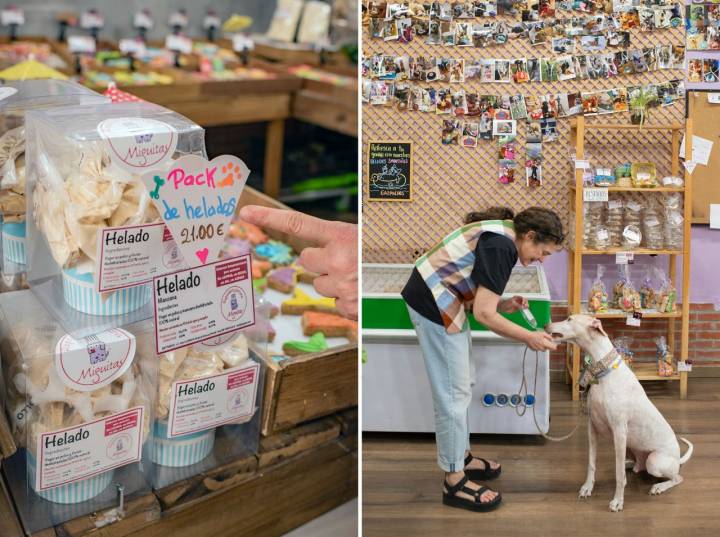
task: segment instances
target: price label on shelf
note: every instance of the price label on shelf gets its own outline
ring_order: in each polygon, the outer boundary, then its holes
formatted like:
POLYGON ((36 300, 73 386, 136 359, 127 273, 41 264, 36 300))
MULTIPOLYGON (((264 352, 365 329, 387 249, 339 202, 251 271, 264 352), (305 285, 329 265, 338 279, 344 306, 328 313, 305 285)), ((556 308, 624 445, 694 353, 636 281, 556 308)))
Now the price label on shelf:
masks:
POLYGON ((590 162, 587 160, 575 160, 575 169, 590 169, 590 162))
POLYGON ((130 54, 137 57, 142 57, 146 55, 146 47, 143 41, 139 39, 121 39, 119 42, 119 50, 125 54, 130 54))
POLYGON ((634 264, 634 253, 626 252, 620 252, 616 254, 616 259, 615 263, 621 265, 630 264, 634 264))
POLYGON ((639 233, 633 230, 628 227, 626 227, 623 232, 623 237, 624 237, 630 241, 630 242, 639 244, 641 240, 641 237, 639 233))
POLYGON ((104 26, 104 17, 96 12, 87 11, 82 13, 80 19, 80 27, 84 29, 88 29, 101 28, 104 26))
POLYGON ((236 52, 242 52, 245 50, 254 50, 254 41, 249 37, 245 35, 241 34, 235 34, 232 39, 233 45, 233 50, 236 52))
POLYGON ((217 28, 221 26, 221 21, 219 17, 215 15, 209 15, 211 14, 205 16, 203 23, 203 29, 217 28))
POLYGON ((185 28, 188 24, 188 17, 186 14, 179 12, 173 12, 169 17, 168 24, 172 27, 179 26, 177 27, 185 28))
POLYGON ((685 361, 678 361, 677 364, 677 368, 678 372, 691 372, 692 370, 692 364, 685 361))
POLYGON ((69 36, 67 40, 69 51, 74 54, 94 54, 96 50, 96 44, 94 39, 89 36, 69 36))
POLYGON ((4 26, 16 25, 19 26, 23 25, 25 23, 24 12, 18 8, 14 7, 15 8, 5 8, 0 11, 0 23, 4 26))
POLYGON ((628 315, 626 319, 626 325, 629 326, 636 327, 640 327, 641 325, 642 313, 640 312, 632 312, 634 313, 628 315))
POLYGON ((169 50, 178 52, 186 54, 191 54, 193 47, 192 40, 184 36, 176 35, 171 35, 166 36, 165 44, 165 48, 169 50))
POLYGON ((153 28, 154 22, 150 14, 146 12, 142 11, 134 14, 133 24, 135 28, 143 28, 148 30, 153 28))
POLYGON ((608 202, 608 190, 605 188, 595 188, 591 187, 589 188, 584 188, 583 193, 583 200, 586 202, 608 202))

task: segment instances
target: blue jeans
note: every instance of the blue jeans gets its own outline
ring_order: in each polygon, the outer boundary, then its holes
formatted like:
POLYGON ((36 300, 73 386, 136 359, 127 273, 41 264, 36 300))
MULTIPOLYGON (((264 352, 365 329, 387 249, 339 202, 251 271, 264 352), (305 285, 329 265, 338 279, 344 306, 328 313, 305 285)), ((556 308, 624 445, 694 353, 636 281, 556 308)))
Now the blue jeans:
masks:
POLYGON ((475 373, 474 363, 471 358, 471 336, 467 320, 462 332, 454 334, 448 334, 444 326, 431 321, 421 315, 408 306, 408 310, 416 332, 424 360, 433 397, 436 439, 438 454, 438 464, 446 472, 463 471, 465 451, 470 449, 469 438, 468 412, 472 397, 471 388, 474 383, 475 373))

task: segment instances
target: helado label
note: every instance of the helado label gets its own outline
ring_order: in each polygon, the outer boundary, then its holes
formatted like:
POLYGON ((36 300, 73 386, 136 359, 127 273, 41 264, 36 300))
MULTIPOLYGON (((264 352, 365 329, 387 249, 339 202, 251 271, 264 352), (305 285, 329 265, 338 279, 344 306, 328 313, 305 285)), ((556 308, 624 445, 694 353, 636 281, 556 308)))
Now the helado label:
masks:
POLYGON ((107 119, 101 122, 97 128, 99 134, 104 141, 111 155, 113 163, 132 173, 141 173, 151 168, 159 166, 173 155, 177 145, 178 137, 176 130, 166 123, 148 118, 139 118, 126 117, 107 119))
POLYGON ((251 276, 251 260, 248 254, 157 277, 153 281, 156 350, 159 354, 229 334, 255 324, 254 293, 251 276))
POLYGON ((97 252, 96 256, 98 268, 95 286, 98 292, 106 292, 151 282, 155 276, 183 269, 188 266, 170 232, 164 223, 131 226, 103 228, 98 235, 97 252))
POLYGON ((167 437, 171 438, 205 430, 227 423, 242 423, 248 421, 254 415, 259 375, 259 363, 250 362, 246 365, 220 374, 184 381, 174 382, 170 405, 169 424, 167 437))
POLYGON ((130 366, 134 358, 136 347, 136 340, 134 335, 122 329, 116 328, 83 338, 76 339, 67 334, 60 339, 56 345, 55 354, 55 369, 65 385, 72 389, 85 392, 93 391, 108 385, 123 374, 130 366))
POLYGON ((36 447, 37 459, 37 467, 35 479, 35 489, 41 491, 88 478, 140 460, 142 448, 143 407, 137 407, 126 411, 77 426, 44 433, 38 436, 36 447))

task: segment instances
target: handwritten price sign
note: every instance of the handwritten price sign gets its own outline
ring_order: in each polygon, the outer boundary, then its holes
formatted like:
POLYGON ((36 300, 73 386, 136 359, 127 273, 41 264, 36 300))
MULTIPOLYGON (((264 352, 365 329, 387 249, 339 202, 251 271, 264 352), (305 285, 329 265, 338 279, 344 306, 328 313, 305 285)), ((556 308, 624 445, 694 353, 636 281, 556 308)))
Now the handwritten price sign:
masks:
POLYGON ((173 163, 168 171, 151 171, 143 174, 142 179, 155 205, 173 236, 186 262, 193 268, 216 260, 223 245, 225 232, 236 209, 239 197, 250 173, 246 165, 237 157, 226 155, 217 157, 210 162, 198 156, 186 155, 173 163))

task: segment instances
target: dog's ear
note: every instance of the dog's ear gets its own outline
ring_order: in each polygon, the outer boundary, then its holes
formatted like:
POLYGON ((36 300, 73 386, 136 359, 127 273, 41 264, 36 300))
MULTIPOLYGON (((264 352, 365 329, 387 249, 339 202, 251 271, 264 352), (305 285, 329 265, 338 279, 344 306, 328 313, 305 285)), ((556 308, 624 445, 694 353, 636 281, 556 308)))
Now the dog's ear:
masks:
POLYGON ((601 333, 604 336, 608 337, 602 326, 602 324, 600 320, 596 318, 594 318, 591 323, 590 326, 591 329, 594 329, 601 333))

